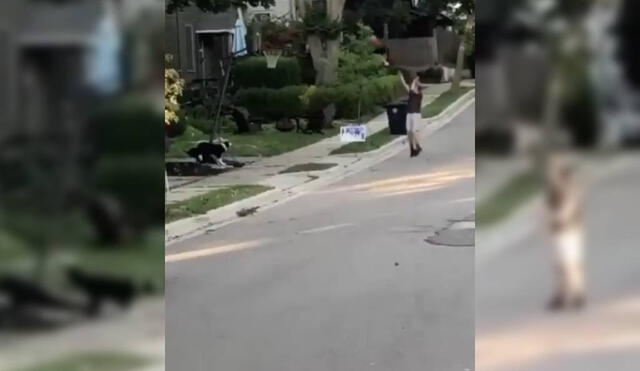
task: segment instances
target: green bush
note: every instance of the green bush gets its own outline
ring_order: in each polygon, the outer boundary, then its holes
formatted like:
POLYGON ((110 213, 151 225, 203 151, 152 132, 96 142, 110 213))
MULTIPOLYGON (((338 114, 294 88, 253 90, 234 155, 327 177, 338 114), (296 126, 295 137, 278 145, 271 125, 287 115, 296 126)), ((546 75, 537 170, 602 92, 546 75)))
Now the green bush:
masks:
POLYGON ((301 97, 308 88, 305 86, 290 86, 281 89, 253 88, 242 90, 237 93, 234 100, 236 105, 246 108, 250 112, 252 116, 262 117, 267 119, 276 120, 287 117, 296 117, 304 114, 304 109, 301 97))
POLYGON ((237 63, 234 69, 234 86, 239 89, 254 88, 258 87, 275 89, 302 84, 302 71, 297 58, 291 57, 279 57, 276 69, 268 69, 265 57, 251 57, 237 63))
POLYGON ((188 126, 192 127, 203 133, 207 133, 207 134, 211 132, 213 123, 213 120, 208 119, 204 118, 192 118, 190 117, 185 119, 186 122, 188 126))
POLYGON ((162 119, 162 113, 158 112, 148 103, 133 98, 123 98, 105 105, 91 116, 89 126, 93 131, 93 138, 99 150, 104 154, 132 154, 153 153, 162 158, 162 141, 164 129, 158 124, 162 119))
POLYGON ((113 196, 125 207, 125 211, 136 225, 147 225, 151 223, 158 223, 164 220, 164 207, 158 200, 164 198, 164 157, 149 155, 144 156, 132 155, 127 156, 113 155, 100 159, 93 170, 93 182, 97 189, 113 196))
POLYGON ((336 114, 337 118, 350 119, 354 119, 358 118, 358 105, 360 102, 360 107, 361 115, 366 115, 373 112, 379 107, 396 100, 406 94, 405 90, 397 76, 386 76, 368 80, 360 84, 347 84, 334 87, 317 87, 315 94, 311 94, 309 105, 314 107, 321 106, 323 103, 332 102, 336 104, 336 114))
POLYGON ((301 115, 315 113, 332 103, 336 104, 336 118, 353 119, 358 118, 358 103, 361 98, 361 114, 365 115, 374 112, 376 108, 396 100, 406 94, 401 82, 397 76, 386 76, 368 80, 360 84, 347 84, 329 87, 321 86, 294 86, 278 89, 257 88, 242 90, 235 96, 235 104, 247 108, 252 115, 269 119, 276 120, 286 117, 297 117, 301 115))

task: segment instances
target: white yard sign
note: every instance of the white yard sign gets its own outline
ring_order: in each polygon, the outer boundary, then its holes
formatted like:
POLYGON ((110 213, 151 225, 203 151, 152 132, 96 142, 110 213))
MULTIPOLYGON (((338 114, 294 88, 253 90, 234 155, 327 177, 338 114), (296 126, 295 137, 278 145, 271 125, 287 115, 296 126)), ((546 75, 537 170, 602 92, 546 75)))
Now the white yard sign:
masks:
POLYGON ((365 142, 367 135, 367 125, 348 125, 340 127, 340 136, 341 142, 348 142, 346 143, 355 142, 365 142))

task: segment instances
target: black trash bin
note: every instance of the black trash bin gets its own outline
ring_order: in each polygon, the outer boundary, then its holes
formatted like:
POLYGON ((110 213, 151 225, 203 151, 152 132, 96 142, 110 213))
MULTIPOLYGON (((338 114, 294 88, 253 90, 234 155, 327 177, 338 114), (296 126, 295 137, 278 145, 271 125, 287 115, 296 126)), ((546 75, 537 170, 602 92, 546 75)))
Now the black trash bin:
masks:
POLYGON ((406 124, 408 107, 408 103, 405 101, 390 103, 386 106, 388 119, 389 131, 391 135, 406 135, 407 133, 406 124))

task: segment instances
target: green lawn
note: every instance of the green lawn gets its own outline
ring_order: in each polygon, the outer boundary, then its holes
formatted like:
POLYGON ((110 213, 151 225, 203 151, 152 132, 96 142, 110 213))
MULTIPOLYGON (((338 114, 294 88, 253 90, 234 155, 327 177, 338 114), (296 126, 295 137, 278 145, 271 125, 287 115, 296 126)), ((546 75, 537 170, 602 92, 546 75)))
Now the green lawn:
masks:
POLYGON ((162 294, 164 290, 164 231, 156 231, 148 233, 144 240, 115 248, 83 248, 74 252, 76 264, 90 271, 131 278, 140 287, 146 284, 151 284, 154 290, 154 294, 162 294))
MULTIPOLYGON (((81 267, 87 271, 129 278, 139 287, 150 284, 153 291, 146 294, 161 294, 164 290, 164 230, 157 230, 149 233, 137 240, 124 245, 110 246, 76 245, 62 246, 52 249, 46 265, 45 277, 47 287, 55 292, 63 292, 69 289, 65 268, 71 264, 81 267)), ((0 247, 0 251, 4 251, 0 257, 0 273, 10 273, 30 277, 33 273, 34 253, 25 243, 13 243, 0 247), (11 259, 4 260, 7 256, 11 259)))
POLYGON ((126 353, 105 353, 88 353, 78 354, 33 367, 20 369, 14 371, 125 371, 138 369, 148 364, 148 360, 138 356, 126 353))
MULTIPOLYGON (((226 131, 221 135, 232 143, 231 154, 238 156, 261 156, 266 157, 273 156, 292 151, 312 144, 324 139, 334 136, 338 134, 338 129, 336 128, 325 130, 323 135, 317 134, 305 134, 293 132, 281 132, 270 126, 266 126, 263 131, 245 134, 234 134, 231 128, 226 131)), ((185 152, 197 142, 201 140, 208 140, 208 136, 195 128, 189 127, 183 136, 179 137, 172 145, 170 151, 166 157, 171 158, 183 158, 188 157, 185 152)))
POLYGON ((170 151, 166 155, 167 158, 182 158, 187 157, 186 151, 191 148, 196 142, 209 139, 208 135, 205 134, 194 127, 188 126, 183 135, 175 139, 175 140, 170 147, 170 151))
POLYGON ((529 200, 536 194, 542 190, 543 183, 540 177, 536 172, 531 170, 522 173, 516 176, 507 183, 504 187, 476 207, 476 219, 479 228, 489 226, 504 220, 514 212, 519 207, 529 200))
POLYGON ((185 218, 203 214, 210 210, 215 209, 240 200, 262 193, 271 189, 270 187, 259 185, 238 185, 214 190, 202 195, 168 205, 165 212, 165 221, 166 223, 185 218))
POLYGON ((366 138, 366 142, 355 142, 346 144, 334 150, 330 154, 332 155, 354 153, 369 152, 377 149, 397 138, 398 136, 390 135, 388 129, 384 129, 366 138))
POLYGON ((306 163, 304 164, 300 164, 292 166, 284 170, 280 171, 280 174, 292 173, 301 172, 316 171, 320 171, 328 169, 333 167, 338 164, 332 163, 306 163))
POLYGON ((472 89, 471 87, 462 87, 457 90, 449 90, 445 92, 440 95, 431 103, 422 108, 422 118, 428 118, 435 117, 446 109, 450 105, 463 95, 472 89))
POLYGON ((16 239, 8 233, 4 231, 0 230, 0 271, 3 265, 10 265, 12 261, 16 260, 21 258, 24 254, 25 247, 23 242, 16 239))

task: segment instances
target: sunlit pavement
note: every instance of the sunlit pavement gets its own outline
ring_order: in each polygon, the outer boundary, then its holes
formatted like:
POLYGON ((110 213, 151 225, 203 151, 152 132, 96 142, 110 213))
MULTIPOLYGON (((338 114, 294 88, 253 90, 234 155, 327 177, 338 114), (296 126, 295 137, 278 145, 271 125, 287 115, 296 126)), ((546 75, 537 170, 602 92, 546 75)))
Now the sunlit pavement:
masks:
POLYGON ((474 252, 472 246, 430 245, 425 240, 465 219, 465 227, 473 226, 474 196, 474 109, 473 105, 422 144, 426 151, 420 158, 409 159, 408 149, 384 162, 332 185, 213 232, 170 247, 166 259, 167 342, 166 349, 167 370, 243 370, 280 371, 373 370, 460 371, 474 368, 474 252))
MULTIPOLYGON (((551 291, 551 252, 539 214, 523 219, 522 223, 530 223, 532 227, 523 242, 502 249, 489 259, 478 259, 476 296, 477 348, 476 371, 516 370, 521 371, 564 371, 637 370, 640 363, 640 252, 638 246, 638 221, 640 178, 640 164, 636 161, 624 161, 620 167, 615 159, 604 170, 595 165, 596 171, 607 171, 606 175, 599 178, 587 191, 587 245, 589 293, 589 305, 584 312, 548 313, 544 308, 551 291)), ((484 247, 480 238, 477 242, 480 256, 484 247)))

